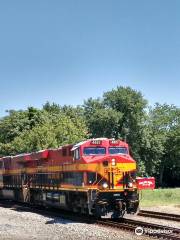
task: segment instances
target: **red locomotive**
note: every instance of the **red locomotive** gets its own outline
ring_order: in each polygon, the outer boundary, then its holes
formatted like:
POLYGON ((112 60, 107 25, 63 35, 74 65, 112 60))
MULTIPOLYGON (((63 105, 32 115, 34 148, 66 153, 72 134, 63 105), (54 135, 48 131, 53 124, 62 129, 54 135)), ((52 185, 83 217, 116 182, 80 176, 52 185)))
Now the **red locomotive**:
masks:
POLYGON ((122 141, 118 140, 102 138, 83 141, 75 145, 69 145, 63 146, 57 149, 48 149, 37 152, 12 156, 4 157, 0 159, 0 198, 9 199, 48 206, 53 206, 59 208, 77 212, 85 213, 99 217, 105 216, 120 217, 125 213, 134 213, 138 210, 139 200, 136 179, 136 163, 129 154, 128 144, 122 141))

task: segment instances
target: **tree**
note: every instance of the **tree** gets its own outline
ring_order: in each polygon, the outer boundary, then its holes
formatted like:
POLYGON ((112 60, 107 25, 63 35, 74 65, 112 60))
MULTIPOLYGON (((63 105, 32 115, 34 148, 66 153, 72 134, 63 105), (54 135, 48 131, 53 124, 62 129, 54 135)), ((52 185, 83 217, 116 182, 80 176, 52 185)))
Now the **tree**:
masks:
POLYGON ((133 148, 134 140, 141 137, 141 130, 144 122, 145 116, 145 110, 147 106, 147 102, 143 97, 141 93, 132 89, 129 87, 118 87, 117 89, 107 92, 104 95, 104 104, 109 108, 111 108, 122 114, 122 118, 119 121, 119 133, 124 134, 124 138, 127 133, 127 139, 128 141, 131 145, 133 148))
POLYGON ((51 113, 56 113, 56 114, 61 112, 61 106, 55 103, 52 103, 51 105, 51 103, 47 101, 43 106, 43 110, 48 111, 46 112, 53 114, 51 113))
POLYGON ((103 103, 100 99, 92 100, 94 99, 88 99, 84 104, 85 114, 90 134, 90 137, 94 138, 99 137, 115 138, 118 134, 118 128, 119 120, 121 119, 122 115, 121 113, 114 110, 110 108, 106 108, 103 103))
POLYGON ((13 155, 19 153, 30 152, 40 150, 46 148, 54 148, 64 144, 75 143, 84 140, 87 136, 87 130, 84 119, 80 116, 74 112, 71 116, 66 112, 61 109, 55 111, 40 110, 32 108, 28 108, 27 110, 19 112, 14 111, 12 117, 12 113, 8 116, 2 119, 1 118, 0 145, 0 156, 9 155, 13 155), (12 137, 5 138, 8 133, 12 137), (17 121, 13 122, 17 117, 17 121), (22 128, 18 127, 21 126, 22 128))
POLYGON ((172 187, 178 186, 178 185, 180 182, 180 123, 178 126, 174 127, 173 128, 170 133, 169 133, 165 144, 164 159, 166 159, 164 170, 164 176, 163 180, 164 180, 166 185, 168 185, 172 187))
POLYGON ((10 110, 9 113, 9 115, 1 119, 0 120, 0 142, 3 143, 10 143, 14 138, 18 136, 24 131, 30 129, 30 125, 27 111, 18 111, 10 110))
POLYGON ((86 119, 90 134, 94 137, 98 137, 102 136, 119 138, 124 139, 129 143, 132 149, 132 153, 135 158, 140 161, 140 154, 139 154, 141 146, 140 147, 144 125, 144 121, 146 113, 145 110, 147 106, 147 101, 143 97, 141 93, 134 90, 129 87, 117 87, 117 89, 104 93, 103 98, 95 99, 91 98, 84 102, 84 107, 86 119))
POLYGON ((174 143, 173 147, 177 149, 176 154, 178 154, 178 146, 177 148, 178 141, 177 135, 180 124, 180 109, 175 106, 165 104, 161 105, 157 103, 154 108, 150 110, 149 115, 149 119, 147 125, 148 130, 150 137, 149 139, 150 145, 149 149, 146 149, 146 161, 147 171, 151 174, 155 174, 158 179, 159 186, 163 186, 169 181, 166 177, 164 173, 167 172, 168 166, 175 164, 175 168, 178 166, 174 163, 180 158, 180 155, 175 158, 171 157, 172 153, 171 151, 172 147, 168 147, 173 141, 174 143))

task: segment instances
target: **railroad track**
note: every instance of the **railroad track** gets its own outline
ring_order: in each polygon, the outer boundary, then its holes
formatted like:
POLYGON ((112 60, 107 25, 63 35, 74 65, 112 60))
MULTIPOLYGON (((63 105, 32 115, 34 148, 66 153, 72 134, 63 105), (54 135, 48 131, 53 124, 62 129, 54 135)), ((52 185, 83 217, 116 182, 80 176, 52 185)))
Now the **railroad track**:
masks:
POLYGON ((102 219, 98 220, 93 218, 89 218, 86 216, 72 213, 55 209, 47 209, 41 206, 37 207, 32 206, 15 202, 4 201, 0 201, 0 206, 9 208, 13 210, 29 211, 44 215, 45 216, 54 217, 58 217, 74 221, 101 225, 116 228, 120 230, 130 231, 135 233, 135 229, 137 233, 141 233, 139 235, 143 234, 158 238, 172 240, 180 240, 180 229, 178 228, 174 228, 166 226, 139 221, 134 220, 125 218, 116 220, 102 219))
POLYGON ((133 220, 127 219, 124 218, 124 219, 116 221, 106 220, 99 220, 98 219, 97 224, 99 224, 103 225, 115 228, 114 227, 125 230, 132 231, 138 235, 143 235, 143 234, 158 238, 162 239, 175 240, 180 240, 180 229, 178 228, 174 228, 156 224, 148 223, 140 221, 133 220))
POLYGON ((140 210, 138 214, 139 216, 148 217, 154 218, 163 219, 167 220, 180 222, 180 215, 175 214, 171 214, 159 212, 152 211, 140 210))

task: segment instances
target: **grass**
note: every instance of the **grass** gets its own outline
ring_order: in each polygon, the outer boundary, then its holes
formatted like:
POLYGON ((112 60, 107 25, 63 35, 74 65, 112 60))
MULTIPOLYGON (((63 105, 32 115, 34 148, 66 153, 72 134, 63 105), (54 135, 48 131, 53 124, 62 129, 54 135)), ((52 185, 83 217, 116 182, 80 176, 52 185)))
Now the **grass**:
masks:
POLYGON ((179 207, 180 207, 180 188, 177 188, 173 189, 163 189, 147 190, 143 190, 142 193, 140 191, 140 206, 144 207, 157 206, 162 206, 173 205, 179 207))

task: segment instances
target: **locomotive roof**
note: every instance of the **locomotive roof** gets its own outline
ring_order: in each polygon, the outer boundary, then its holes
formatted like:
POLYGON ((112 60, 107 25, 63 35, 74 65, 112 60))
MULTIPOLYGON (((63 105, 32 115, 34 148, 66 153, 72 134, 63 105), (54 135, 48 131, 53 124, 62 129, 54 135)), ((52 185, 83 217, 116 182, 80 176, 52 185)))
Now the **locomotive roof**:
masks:
MULTIPOLYGON (((101 138, 91 138, 93 139, 88 139, 84 141, 82 141, 74 145, 70 144, 67 144, 63 146, 61 146, 58 148, 52 149, 54 148, 40 150, 35 152, 28 153, 24 153, 18 154, 14 156, 5 156, 1 158, 0 159, 0 160, 4 160, 10 158, 18 158, 32 156, 38 154, 43 154, 44 152, 55 151, 59 150, 63 148, 70 147, 72 147, 71 151, 73 151, 79 147, 83 145, 92 141, 106 141, 113 140, 115 139, 101 138)), ((128 145, 127 143, 120 140, 121 143, 123 143, 123 145, 128 145)))
MULTIPOLYGON (((112 138, 113 139, 103 138, 94 138, 86 140, 74 145, 72 149, 70 150, 73 151, 79 147, 89 142, 94 141, 103 141, 103 140, 107 141, 112 140, 116 140, 112 138)), ((124 144, 125 145, 129 145, 127 143, 120 140, 120 142, 124 144)))

